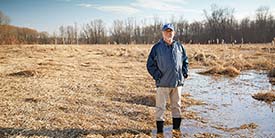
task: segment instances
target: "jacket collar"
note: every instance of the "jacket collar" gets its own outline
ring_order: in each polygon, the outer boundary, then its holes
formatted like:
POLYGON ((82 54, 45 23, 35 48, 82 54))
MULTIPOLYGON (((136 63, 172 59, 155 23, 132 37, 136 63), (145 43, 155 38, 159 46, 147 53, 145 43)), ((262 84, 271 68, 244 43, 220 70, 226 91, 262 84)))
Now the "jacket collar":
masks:
POLYGON ((170 45, 165 42, 163 38, 159 40, 161 41, 160 42, 166 46, 168 47, 172 45, 173 46, 175 42, 175 41, 174 39, 171 45, 170 45))

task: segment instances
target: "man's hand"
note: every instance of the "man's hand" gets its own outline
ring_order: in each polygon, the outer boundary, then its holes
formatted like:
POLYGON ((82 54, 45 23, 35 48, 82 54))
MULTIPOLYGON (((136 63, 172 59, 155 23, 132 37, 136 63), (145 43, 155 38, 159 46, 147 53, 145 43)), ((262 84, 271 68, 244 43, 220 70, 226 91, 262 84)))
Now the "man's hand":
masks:
POLYGON ((183 74, 184 78, 187 79, 188 78, 188 74, 183 74))

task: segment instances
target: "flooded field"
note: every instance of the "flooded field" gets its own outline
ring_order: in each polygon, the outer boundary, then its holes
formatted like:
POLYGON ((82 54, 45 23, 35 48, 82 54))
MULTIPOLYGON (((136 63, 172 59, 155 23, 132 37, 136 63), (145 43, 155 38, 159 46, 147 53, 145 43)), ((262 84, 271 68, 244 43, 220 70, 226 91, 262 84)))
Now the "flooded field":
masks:
MULTIPOLYGON (((250 70, 242 72, 238 77, 232 78, 216 76, 210 76, 197 74, 202 70, 194 69, 191 72, 190 78, 186 82, 184 88, 185 88, 183 93, 188 93, 192 95, 192 98, 205 102, 205 105, 191 106, 185 110, 197 112, 201 119, 200 121, 187 119, 183 120, 181 129, 182 137, 221 137, 275 137, 275 114, 274 110, 275 106, 274 102, 270 104, 253 99, 252 95, 261 91, 268 91, 275 88, 275 86, 270 84, 266 72, 250 70)), ((166 137, 171 137, 171 127, 166 127, 166 137)))
MULTIPOLYGON (((5 137, 27 138, 36 137, 43 138, 62 137, 101 138, 129 138, 150 138, 155 136, 155 82, 146 70, 146 60, 152 45, 20 45, 0 46, 0 138, 5 137)), ((186 82, 181 100, 182 104, 183 118, 181 134, 178 133, 176 137, 274 137, 274 102, 270 104, 253 99, 251 95, 264 91, 269 91, 275 88, 269 82, 267 72, 275 67, 275 56, 272 45, 263 44, 253 45, 236 46, 226 45, 187 45, 186 48, 189 59, 190 69, 190 76, 186 82), (205 75, 198 73, 209 69, 205 75)), ((165 126, 165 137, 172 137, 171 128, 172 123, 170 110, 168 105, 168 110, 165 114, 166 119, 165 126)))

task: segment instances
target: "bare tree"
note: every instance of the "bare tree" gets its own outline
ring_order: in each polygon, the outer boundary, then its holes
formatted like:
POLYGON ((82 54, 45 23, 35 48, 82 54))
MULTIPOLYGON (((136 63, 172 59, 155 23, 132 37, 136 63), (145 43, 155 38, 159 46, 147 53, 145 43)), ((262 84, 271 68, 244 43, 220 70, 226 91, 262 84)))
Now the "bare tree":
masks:
POLYGON ((66 27, 66 33, 65 31, 66 35, 66 40, 67 44, 73 44, 74 40, 75 40, 74 37, 74 30, 73 26, 70 26, 70 25, 66 27))
POLYGON ((216 5, 212 5, 211 7, 211 11, 210 15, 208 14, 206 10, 204 10, 204 14, 206 18, 206 21, 205 28, 208 32, 209 38, 211 40, 215 40, 219 39, 219 40, 223 39, 228 42, 229 40, 230 42, 236 39, 234 37, 235 30, 234 28, 237 23, 234 17, 233 12, 234 14, 234 9, 226 8, 220 8, 216 5))
POLYGON ((7 16, 1 11, 0 12, 0 25, 6 25, 10 23, 10 18, 7 16))
POLYGON ((262 43, 267 42, 268 39, 271 40, 271 38, 268 38, 268 33, 269 29, 268 22, 268 18, 270 18, 269 8, 264 6, 259 7, 256 11, 256 22, 255 26, 256 28, 255 33, 258 34, 258 42, 262 43), (262 35, 259 35, 260 34, 262 35))
POLYGON ((176 24, 176 28, 177 36, 175 37, 178 37, 178 40, 183 42, 184 41, 189 41, 190 39, 188 30, 189 26, 188 22, 182 19, 184 18, 181 17, 176 24))
POLYGON ((59 27, 60 35, 60 36, 62 40, 62 44, 65 44, 65 27, 63 25, 59 27))
MULTIPOLYGON (((33 29, 23 28, 10 25, 6 25, 10 22, 10 19, 0 11, 0 44, 27 44, 38 43, 42 44, 46 43, 65 44, 104 44, 108 43, 123 44, 128 44, 132 43, 137 44, 153 44, 161 38, 161 32, 160 32, 163 22, 160 18, 156 16, 152 19, 143 19, 138 21, 134 18, 128 18, 124 20, 114 20, 112 25, 109 29, 108 33, 104 22, 99 19, 93 20, 79 28, 78 27, 77 23, 67 26, 59 26, 59 34, 54 33, 52 37, 47 32, 39 32, 33 29)), ((176 35, 175 39, 182 41, 180 42, 195 43, 228 43, 232 42, 245 43, 270 43, 275 36, 275 20, 268 7, 260 6, 255 12, 256 19, 249 19, 248 17, 243 19, 238 22, 234 17, 234 9, 228 8, 221 8, 216 5, 212 5, 210 11, 204 10, 205 21, 197 21, 189 23, 181 17, 178 19, 172 15, 170 22, 175 25, 176 35)))
POLYGON ((114 41, 114 43, 118 44, 121 43, 122 43, 123 29, 123 21, 119 20, 114 20, 113 23, 112 29, 111 31, 112 37, 114 41))
POLYGON ((249 18, 248 17, 243 19, 242 19, 239 26, 240 30, 241 37, 244 43, 246 42, 250 42, 251 38, 252 40, 251 34, 253 33, 250 27, 250 22, 251 22, 249 18))
POLYGON ((38 43, 41 44, 48 44, 50 40, 49 38, 49 34, 46 32, 41 32, 40 31, 39 35, 38 39, 39 37, 38 43))
POLYGON ((125 31, 125 42, 128 43, 133 43, 134 29, 134 18, 127 18, 127 20, 125 20, 125 29, 124 27, 125 31))
POLYGON ((79 45, 77 44, 79 44, 78 39, 78 29, 76 21, 74 24, 74 34, 75 44, 79 45))
MULTIPOLYGON (((189 25, 190 27, 189 26, 190 37, 189 42, 195 43, 199 43, 203 41, 204 40, 203 37, 203 24, 200 22, 194 22, 189 25)), ((182 26, 181 28, 183 28, 182 26)))

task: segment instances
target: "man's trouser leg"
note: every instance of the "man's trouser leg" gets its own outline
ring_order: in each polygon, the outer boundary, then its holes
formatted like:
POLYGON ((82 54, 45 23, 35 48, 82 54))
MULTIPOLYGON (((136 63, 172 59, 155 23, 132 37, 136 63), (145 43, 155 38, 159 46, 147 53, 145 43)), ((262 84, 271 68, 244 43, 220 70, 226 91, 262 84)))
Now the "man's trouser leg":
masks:
POLYGON ((157 133, 161 133, 163 132, 164 118, 164 113, 166 109, 166 103, 167 99, 169 96, 169 88, 157 87, 156 98, 156 113, 155 115, 157 127, 157 133))
POLYGON ((169 96, 170 96, 171 107, 173 120, 172 119, 173 125, 173 129, 177 129, 178 130, 180 129, 181 119, 181 93, 182 87, 175 87, 177 88, 173 88, 172 91, 171 91, 169 96))

